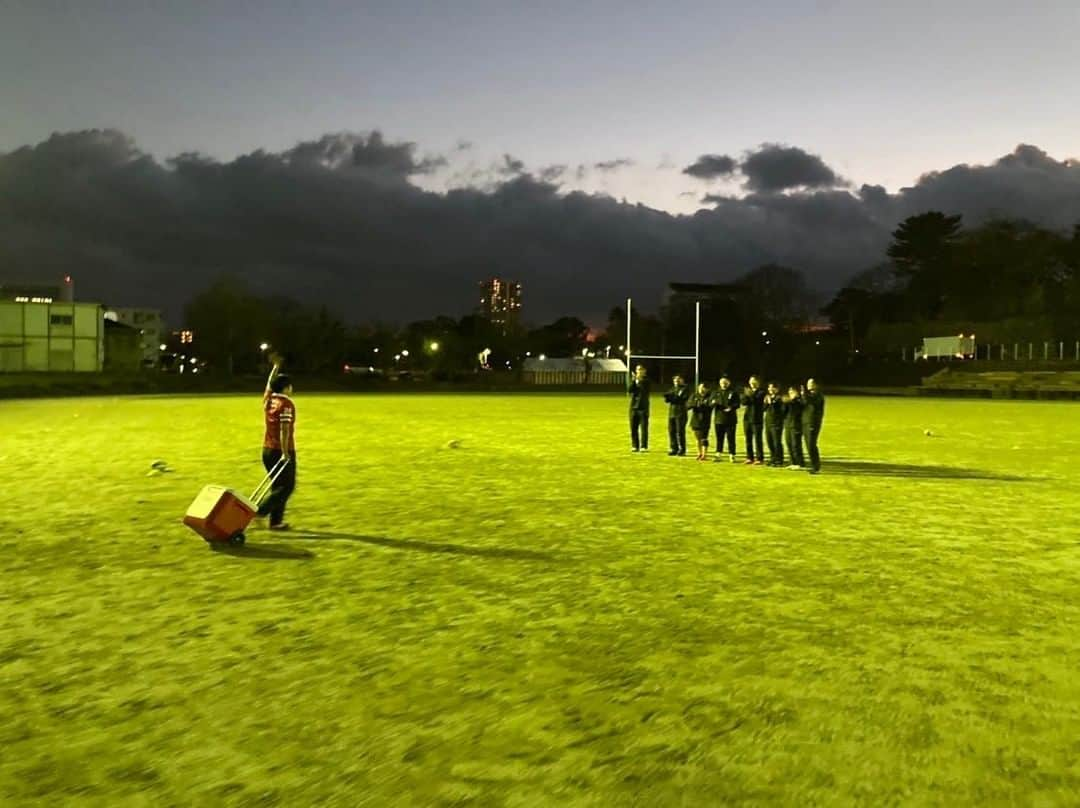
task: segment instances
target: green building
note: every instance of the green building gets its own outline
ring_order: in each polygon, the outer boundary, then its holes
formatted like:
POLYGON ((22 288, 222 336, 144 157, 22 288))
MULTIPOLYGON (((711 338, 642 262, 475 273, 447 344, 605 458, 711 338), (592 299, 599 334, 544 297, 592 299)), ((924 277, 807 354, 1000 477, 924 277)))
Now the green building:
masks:
POLYGON ((47 297, 0 301, 0 372, 101 372, 104 360, 104 331, 102 306, 96 303, 53 302, 47 297))

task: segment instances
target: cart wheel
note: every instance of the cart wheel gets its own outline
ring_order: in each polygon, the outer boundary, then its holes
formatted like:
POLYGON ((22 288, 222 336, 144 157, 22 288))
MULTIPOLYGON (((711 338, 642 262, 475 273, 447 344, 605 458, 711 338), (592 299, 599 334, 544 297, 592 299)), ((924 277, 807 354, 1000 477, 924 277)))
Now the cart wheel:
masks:
POLYGON ((246 538, 245 534, 242 532, 238 532, 229 538, 229 544, 233 546, 241 546, 245 544, 246 538))

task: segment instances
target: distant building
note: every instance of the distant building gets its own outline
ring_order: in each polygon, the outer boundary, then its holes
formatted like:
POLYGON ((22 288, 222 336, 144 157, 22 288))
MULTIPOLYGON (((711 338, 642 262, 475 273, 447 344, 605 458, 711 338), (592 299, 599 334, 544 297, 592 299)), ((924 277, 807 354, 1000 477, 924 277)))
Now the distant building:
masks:
POLYGON ((714 302, 737 300, 745 296, 747 291, 746 287, 738 283, 711 284, 670 282, 667 286, 662 301, 664 305, 670 305, 676 300, 697 300, 714 302))
POLYGON ((110 373, 136 373, 143 367, 144 362, 141 344, 142 337, 137 329, 109 319, 104 319, 104 358, 103 369, 110 373))
POLYGON ((520 283, 498 278, 490 278, 480 282, 481 297, 479 311, 480 315, 501 329, 504 334, 514 329, 519 325, 522 305, 522 287, 520 283))
POLYGON ((105 318, 134 329, 139 333, 143 367, 157 367, 161 351, 160 346, 164 341, 165 332, 163 319, 160 311, 156 309, 142 308, 108 308, 105 313, 105 318))
POLYGON ((0 283, 0 301, 6 301, 24 303, 51 304, 55 302, 70 303, 74 302, 74 290, 73 281, 71 275, 65 275, 60 283, 55 284, 35 282, 8 282, 0 283))
MULTIPOLYGON (((102 370, 104 355, 104 330, 101 304, 58 302, 48 294, 19 294, 0 300, 0 372, 98 372, 102 370)), ((33 291, 23 286, 22 292, 33 291)))

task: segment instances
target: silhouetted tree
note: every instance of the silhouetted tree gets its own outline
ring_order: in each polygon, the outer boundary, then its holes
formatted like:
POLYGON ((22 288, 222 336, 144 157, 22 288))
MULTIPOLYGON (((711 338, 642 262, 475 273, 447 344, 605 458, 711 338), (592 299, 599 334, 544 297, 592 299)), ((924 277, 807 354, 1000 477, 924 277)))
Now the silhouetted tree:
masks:
POLYGON ((759 315, 767 324, 775 326, 805 322, 811 317, 816 308, 816 297, 807 284, 803 273, 795 269, 775 264, 767 264, 753 270, 739 279, 738 283, 746 290, 744 300, 754 314, 759 315))
POLYGON ((955 252, 962 216, 949 216, 937 210, 906 218, 893 233, 893 240, 887 250, 887 255, 893 262, 897 276, 906 283, 907 291, 906 297, 914 307, 913 314, 922 317, 935 318, 942 312, 948 275, 955 259, 955 252))
POLYGON ((232 277, 223 277, 192 299, 185 308, 185 322, 195 335, 193 351, 210 362, 215 367, 231 375, 237 372, 248 372, 256 370, 261 360, 259 345, 268 339, 269 314, 263 302, 249 292, 243 283, 232 277))
POLYGON ((534 353, 543 353, 553 357, 580 355, 582 349, 587 343, 589 328, 583 321, 575 317, 562 317, 553 322, 529 332, 526 341, 530 351, 534 353))

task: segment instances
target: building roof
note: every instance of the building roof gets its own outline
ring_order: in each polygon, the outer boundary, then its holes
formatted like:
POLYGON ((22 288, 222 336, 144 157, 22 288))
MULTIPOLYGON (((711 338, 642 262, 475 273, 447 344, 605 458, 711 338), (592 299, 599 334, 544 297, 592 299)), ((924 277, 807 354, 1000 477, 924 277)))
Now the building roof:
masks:
MULTIPOLYGON (((585 370, 585 361, 583 357, 547 357, 543 359, 534 357, 524 359, 523 369, 527 372, 554 371, 573 371, 580 372, 585 370)), ((626 372, 628 366, 620 359, 591 358, 589 362, 589 372, 626 372)))
POLYGON ((691 295, 703 298, 729 297, 743 294, 746 290, 745 286, 735 283, 719 284, 670 282, 667 287, 667 295, 691 295))

